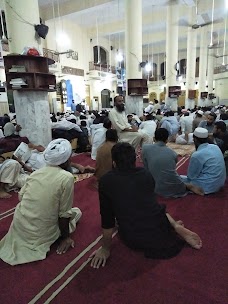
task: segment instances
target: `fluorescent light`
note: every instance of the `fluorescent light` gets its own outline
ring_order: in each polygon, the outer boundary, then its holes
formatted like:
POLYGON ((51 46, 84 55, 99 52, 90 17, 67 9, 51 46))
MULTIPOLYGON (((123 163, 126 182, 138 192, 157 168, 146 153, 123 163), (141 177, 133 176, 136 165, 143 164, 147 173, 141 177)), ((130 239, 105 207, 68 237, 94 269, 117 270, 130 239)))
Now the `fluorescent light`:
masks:
POLYGON ((228 8, 228 0, 225 0, 225 6, 227 10, 228 8))
POLYGON ((118 52, 116 56, 116 60, 119 62, 123 61, 123 55, 122 54, 118 52))
POLYGON ((151 64, 149 63, 148 62, 145 66, 145 70, 148 72, 150 72, 152 68, 151 69, 151 64))

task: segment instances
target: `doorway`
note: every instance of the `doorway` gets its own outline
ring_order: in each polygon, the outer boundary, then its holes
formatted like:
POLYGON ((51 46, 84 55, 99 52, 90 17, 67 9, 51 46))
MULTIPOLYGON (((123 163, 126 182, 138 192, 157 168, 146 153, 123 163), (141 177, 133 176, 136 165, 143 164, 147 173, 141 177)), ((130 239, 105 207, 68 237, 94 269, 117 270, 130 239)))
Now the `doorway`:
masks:
POLYGON ((105 108, 110 108, 110 95, 111 91, 107 89, 105 89, 101 91, 101 101, 102 109, 105 108))

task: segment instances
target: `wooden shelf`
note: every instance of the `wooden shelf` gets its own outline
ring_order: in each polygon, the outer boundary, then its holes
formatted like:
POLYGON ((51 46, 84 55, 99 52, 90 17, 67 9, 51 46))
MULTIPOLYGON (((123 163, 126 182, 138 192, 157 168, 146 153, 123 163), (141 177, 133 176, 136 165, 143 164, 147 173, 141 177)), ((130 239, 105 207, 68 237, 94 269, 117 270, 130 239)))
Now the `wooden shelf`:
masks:
POLYGON ((145 79, 128 79, 128 95, 131 96, 143 96, 148 94, 147 80, 145 79))
POLYGON ((44 57, 38 56, 16 55, 10 55, 4 56, 5 72, 6 74, 7 90, 35 91, 43 91, 52 92, 56 91, 56 83, 56 79, 54 74, 49 73, 49 69, 48 65, 54 63, 54 60, 44 57), (23 78, 27 85, 28 86, 17 89, 11 86, 10 81, 16 78, 23 78), (27 72, 12 72, 8 71, 14 66, 24 66, 27 72), (55 89, 49 89, 49 85, 54 85, 55 89))
POLYGON ((196 90, 188 90, 188 98, 191 99, 195 99, 196 97, 196 90))
POLYGON ((168 94, 169 98, 178 98, 181 94, 181 86, 169 86, 168 90, 168 94))

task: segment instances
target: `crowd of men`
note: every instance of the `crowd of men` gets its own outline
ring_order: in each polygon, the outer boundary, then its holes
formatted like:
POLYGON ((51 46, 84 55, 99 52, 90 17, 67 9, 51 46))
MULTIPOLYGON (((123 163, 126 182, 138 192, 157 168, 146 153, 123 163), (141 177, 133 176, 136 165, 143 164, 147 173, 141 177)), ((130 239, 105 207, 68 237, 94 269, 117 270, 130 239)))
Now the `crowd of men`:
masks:
MULTIPOLYGON (((19 158, 4 160, 0 166, 0 198, 11 198, 9 192, 15 189, 20 189, 19 200, 10 229, 6 235, 0 242, 0 258, 11 265, 15 265, 44 259, 52 244, 58 240, 59 244, 57 254, 65 253, 74 243, 70 236, 81 216, 81 211, 77 208, 73 208, 74 179, 72 173, 92 172, 96 175, 99 195, 101 220, 103 232, 102 246, 94 255, 90 266, 97 268, 105 265, 110 254, 112 234, 117 224, 120 236, 124 243, 131 248, 143 251, 147 258, 169 258, 177 255, 186 244, 199 250, 203 244, 199 236, 185 227, 181 221, 176 221, 166 212, 165 207, 157 202, 156 195, 167 197, 182 197, 189 194, 206 195, 220 191, 225 184, 228 155, 228 135, 226 126, 228 119, 225 107, 202 109, 197 108, 192 111, 179 108, 177 113, 172 112, 168 107, 155 101, 146 106, 143 117, 138 117, 134 112, 126 115, 123 95, 114 98, 114 106, 110 111, 62 113, 52 114, 50 118, 52 123, 53 141, 46 147, 31 144, 28 139, 24 140, 31 150, 31 155, 25 163, 19 158), (166 145, 170 141, 182 144, 194 144, 196 151, 191 155, 186 176, 179 175, 176 171, 178 155, 166 145), (70 142, 74 138, 78 139, 78 152, 91 152, 91 158, 97 162, 95 168, 73 163, 71 158, 72 150, 70 142), (136 166, 137 154, 141 154, 143 168, 136 166)), ((15 121, 8 121, 4 124, 0 146, 2 141, 6 142, 18 139, 17 145, 23 140, 20 136, 20 128, 15 121)))

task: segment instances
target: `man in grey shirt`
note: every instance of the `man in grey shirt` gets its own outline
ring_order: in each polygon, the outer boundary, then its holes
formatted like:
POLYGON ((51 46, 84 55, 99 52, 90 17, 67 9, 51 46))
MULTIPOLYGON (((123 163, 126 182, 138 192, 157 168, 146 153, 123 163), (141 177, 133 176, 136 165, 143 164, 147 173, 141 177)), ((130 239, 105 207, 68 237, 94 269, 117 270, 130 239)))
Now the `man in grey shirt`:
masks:
POLYGON ((199 123, 198 127, 204 128, 208 130, 209 136, 213 136, 213 131, 216 118, 217 117, 215 113, 214 112, 210 112, 207 116, 207 120, 204 120, 199 123))
POLYGON ((202 189, 192 184, 188 183, 184 183, 181 178, 176 171, 177 155, 174 151, 166 146, 168 139, 169 135, 168 131, 164 128, 160 128, 155 131, 155 144, 147 144, 143 145, 142 150, 142 157, 145 168, 150 172, 153 177, 155 181, 155 193, 165 197, 181 197, 186 195, 190 191, 195 193, 199 195, 205 195, 202 189))

